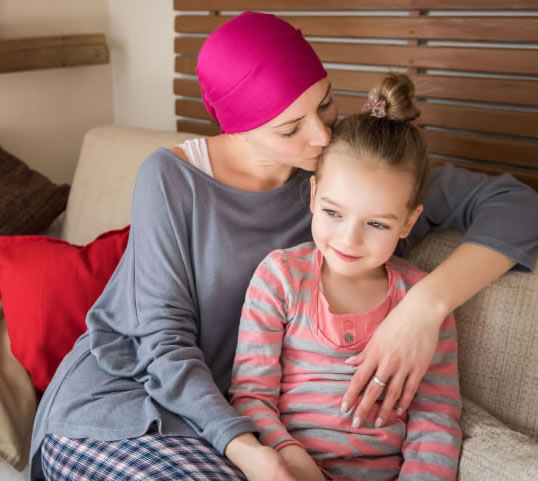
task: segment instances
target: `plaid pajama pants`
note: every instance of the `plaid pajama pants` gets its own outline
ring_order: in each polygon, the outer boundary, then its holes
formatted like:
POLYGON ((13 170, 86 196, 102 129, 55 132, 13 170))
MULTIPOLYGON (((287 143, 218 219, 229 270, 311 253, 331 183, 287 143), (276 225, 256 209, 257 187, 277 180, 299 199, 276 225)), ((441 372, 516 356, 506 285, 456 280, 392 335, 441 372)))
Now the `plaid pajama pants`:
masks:
POLYGON ((41 449, 42 464, 45 477, 48 481, 109 481, 129 481, 133 480, 156 481, 180 480, 205 481, 246 481, 245 477, 228 459, 220 455, 209 443, 202 439, 179 437, 167 437, 152 433, 133 439, 105 442, 87 438, 83 439, 74 439, 53 435, 46 436, 41 449))

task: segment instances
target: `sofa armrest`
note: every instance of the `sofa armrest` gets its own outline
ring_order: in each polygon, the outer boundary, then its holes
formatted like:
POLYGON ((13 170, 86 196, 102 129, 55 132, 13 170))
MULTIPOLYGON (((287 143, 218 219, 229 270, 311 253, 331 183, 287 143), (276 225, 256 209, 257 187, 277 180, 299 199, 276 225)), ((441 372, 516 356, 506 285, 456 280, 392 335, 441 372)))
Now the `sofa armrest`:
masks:
POLYGON ((11 352, 1 304, 0 305, 0 460, 4 460, 18 470, 23 469, 27 461, 33 422, 36 410, 36 394, 29 375, 24 368, 13 356, 11 352))
POLYGON ((523 434, 510 429, 469 399, 463 397, 462 425, 464 438, 459 470, 459 481, 536 481, 538 477, 538 442, 523 434))

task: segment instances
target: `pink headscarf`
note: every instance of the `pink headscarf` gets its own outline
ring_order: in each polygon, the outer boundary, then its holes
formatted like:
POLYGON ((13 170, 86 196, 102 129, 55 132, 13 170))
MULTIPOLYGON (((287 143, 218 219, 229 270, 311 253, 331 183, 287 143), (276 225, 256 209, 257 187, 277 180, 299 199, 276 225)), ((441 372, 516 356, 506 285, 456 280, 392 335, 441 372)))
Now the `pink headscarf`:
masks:
POLYGON ((223 132, 232 133, 247 131, 263 125, 278 115, 299 97, 304 91, 328 75, 318 57, 301 32, 274 15, 251 12, 245 12, 225 23, 212 32, 201 48, 198 56, 197 73, 204 103, 209 113, 220 125, 223 132))

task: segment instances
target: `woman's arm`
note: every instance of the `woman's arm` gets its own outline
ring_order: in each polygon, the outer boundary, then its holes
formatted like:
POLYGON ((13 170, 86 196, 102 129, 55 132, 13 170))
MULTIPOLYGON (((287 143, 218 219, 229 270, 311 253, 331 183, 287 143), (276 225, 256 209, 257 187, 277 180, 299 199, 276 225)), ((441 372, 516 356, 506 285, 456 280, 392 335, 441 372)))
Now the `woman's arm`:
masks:
POLYGON ((367 386, 362 399, 355 412, 355 417, 364 420, 377 399, 383 390, 382 386, 370 381, 373 375, 384 381, 390 380, 382 407, 378 416, 383 424, 387 419, 394 405, 400 399, 398 406, 403 410, 407 409, 425 372, 429 366, 437 344, 439 327, 448 314, 514 265, 514 261, 497 252, 483 246, 472 244, 462 244, 455 249, 448 258, 422 280, 412 287, 401 302, 390 313, 375 333, 372 339, 363 351, 352 359, 352 364, 360 366, 353 378, 349 388, 344 397, 344 402, 351 406, 363 387, 367 386), (402 319, 411 319, 414 321, 403 323, 402 319))
POLYGON ((136 379, 144 388, 147 394, 161 406, 180 417, 196 432, 222 453, 229 441, 240 434, 255 431, 255 426, 249 419, 239 416, 218 388, 197 342, 199 321, 196 297, 195 268, 189 239, 190 217, 192 210, 192 191, 182 175, 172 155, 163 155, 163 150, 152 154, 142 165, 137 175, 132 205, 129 243, 122 259, 110 282, 117 285, 107 287, 87 318, 91 341, 91 349, 101 367, 111 374, 136 379))
POLYGON ((344 398, 344 402, 351 407, 362 389, 368 386, 354 415, 363 421, 384 388, 371 381, 373 375, 384 381, 390 381, 387 387, 386 399, 379 414, 383 423, 397 400, 401 409, 407 408, 430 362, 437 343, 439 326, 448 313, 462 304, 484 287, 515 265, 521 270, 533 270, 538 251, 538 194, 508 175, 491 177, 448 166, 435 170, 425 204, 425 210, 409 237, 408 248, 425 236, 427 232, 452 229, 465 231, 461 245, 431 273, 413 287, 402 301, 389 315, 379 328, 363 352, 351 359, 351 364, 360 365, 344 398), (412 319, 413 323, 402 323, 407 319, 412 319))

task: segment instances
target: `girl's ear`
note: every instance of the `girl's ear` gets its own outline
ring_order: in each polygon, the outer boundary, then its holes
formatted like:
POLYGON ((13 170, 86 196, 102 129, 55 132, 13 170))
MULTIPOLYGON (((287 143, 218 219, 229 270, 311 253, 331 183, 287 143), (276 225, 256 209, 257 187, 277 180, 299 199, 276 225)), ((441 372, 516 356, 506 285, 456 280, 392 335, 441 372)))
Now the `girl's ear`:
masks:
POLYGON ((310 209, 312 213, 314 213, 315 199, 317 183, 316 185, 316 178, 313 174, 310 178, 310 185, 311 189, 310 194, 310 209))
POLYGON ((400 234, 400 238, 406 238, 415 224, 423 210, 423 205, 421 204, 411 211, 409 215, 406 223, 400 234))

